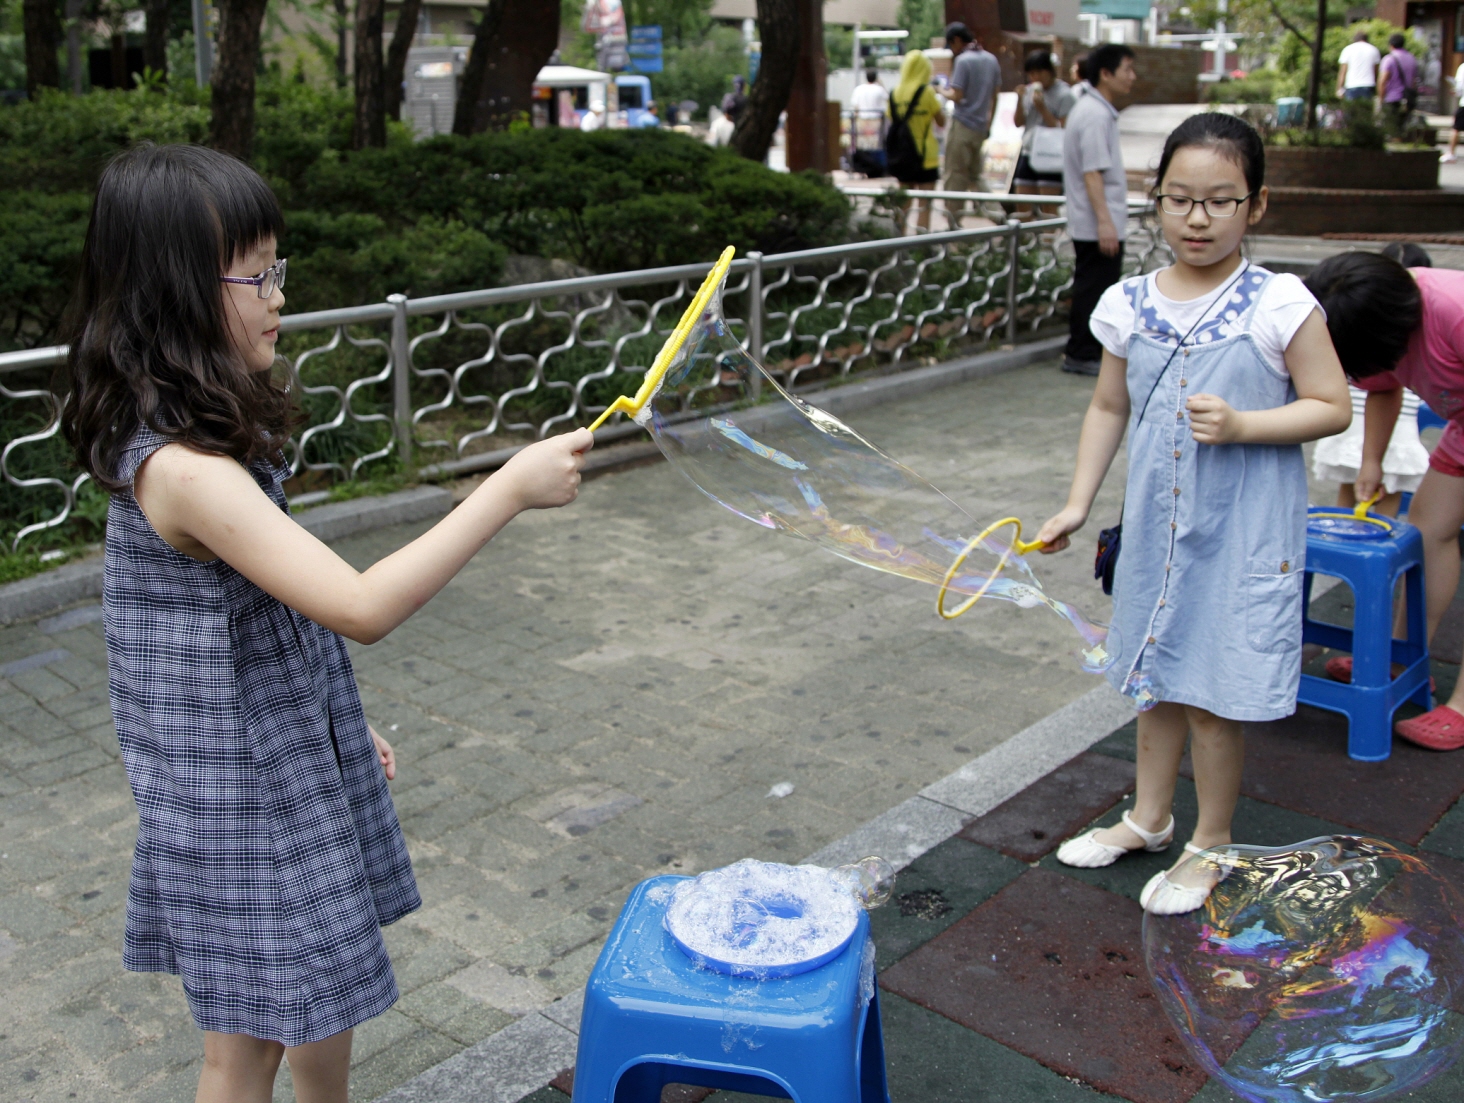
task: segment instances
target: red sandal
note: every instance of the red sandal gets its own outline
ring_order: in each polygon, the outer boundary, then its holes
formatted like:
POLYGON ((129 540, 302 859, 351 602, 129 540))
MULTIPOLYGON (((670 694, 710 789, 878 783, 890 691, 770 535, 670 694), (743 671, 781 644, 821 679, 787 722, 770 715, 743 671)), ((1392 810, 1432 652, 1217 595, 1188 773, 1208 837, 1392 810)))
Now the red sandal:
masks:
POLYGON ((1402 738, 1419 746, 1436 751, 1451 751, 1464 747, 1464 715, 1446 706, 1438 706, 1429 712, 1408 720, 1398 722, 1395 726, 1396 733, 1402 738))
MULTIPOLYGON (((1344 683, 1350 683, 1352 679, 1353 661, 1352 656, 1337 656, 1326 661, 1324 668, 1325 672, 1332 680, 1344 683)), ((1430 692, 1436 692, 1436 680, 1430 676, 1430 692)), ((1395 678, 1402 668, 1395 664, 1392 674, 1395 678)))

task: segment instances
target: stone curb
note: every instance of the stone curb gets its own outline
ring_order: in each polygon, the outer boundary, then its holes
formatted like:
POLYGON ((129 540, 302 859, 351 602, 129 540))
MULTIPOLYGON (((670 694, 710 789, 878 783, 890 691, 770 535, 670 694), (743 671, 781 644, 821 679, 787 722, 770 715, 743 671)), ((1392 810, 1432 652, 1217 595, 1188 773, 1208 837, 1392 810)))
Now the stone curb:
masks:
MULTIPOLYGON (((857 860, 872 853, 886 858, 899 870, 961 830, 967 823, 1011 798, 1037 780, 1114 732, 1135 716, 1132 706, 1107 684, 1103 684, 1043 718, 912 797, 803 860, 808 863, 828 866, 857 860)), ((515 1103, 543 1087, 574 1061, 583 992, 576 992, 528 1015, 380 1097, 377 1103, 515 1103)))
MULTIPOLYGON (((422 486, 385 495, 332 503, 303 511, 294 518, 308 531, 327 543, 388 525, 412 522, 446 514, 453 507, 452 491, 436 486, 422 486)), ((0 623, 6 624, 48 614, 72 604, 101 596, 103 564, 101 555, 36 576, 0 586, 0 623)))

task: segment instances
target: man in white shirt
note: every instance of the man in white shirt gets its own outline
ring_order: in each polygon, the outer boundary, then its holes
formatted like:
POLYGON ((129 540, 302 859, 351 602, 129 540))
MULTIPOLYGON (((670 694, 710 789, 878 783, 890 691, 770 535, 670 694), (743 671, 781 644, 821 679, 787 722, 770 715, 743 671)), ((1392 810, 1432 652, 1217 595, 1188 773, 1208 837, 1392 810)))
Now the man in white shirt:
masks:
POLYGON ((1070 334, 1062 369, 1075 374, 1098 376, 1103 349, 1089 328, 1090 317, 1104 291, 1122 277, 1123 233, 1127 222, 1127 181, 1120 142, 1116 99, 1128 95, 1135 81, 1134 50, 1122 44, 1104 43, 1088 53, 1085 83, 1067 118, 1063 142, 1063 183, 1067 200, 1068 229, 1075 248, 1075 267, 1070 316, 1070 334))
POLYGON ((865 83, 855 88, 850 97, 852 149, 849 167, 870 177, 882 177, 886 169, 883 147, 885 114, 889 101, 888 91, 879 83, 877 71, 872 68, 865 73, 865 83))
POLYGON ((1453 129, 1448 150, 1441 158, 1442 163, 1453 163, 1457 160, 1456 149, 1461 130, 1464 130, 1464 64, 1462 62, 1451 81, 1456 103, 1453 122, 1453 129))
POLYGON ((584 114, 579 122, 579 129, 583 132, 590 132, 601 128, 604 123, 605 105, 595 101, 584 114))
POLYGON ((1381 61, 1381 52, 1368 41, 1366 32, 1358 29, 1352 42, 1342 50, 1339 56, 1339 70, 1337 88, 1337 96, 1347 100, 1372 100, 1376 94, 1377 71, 1381 61))

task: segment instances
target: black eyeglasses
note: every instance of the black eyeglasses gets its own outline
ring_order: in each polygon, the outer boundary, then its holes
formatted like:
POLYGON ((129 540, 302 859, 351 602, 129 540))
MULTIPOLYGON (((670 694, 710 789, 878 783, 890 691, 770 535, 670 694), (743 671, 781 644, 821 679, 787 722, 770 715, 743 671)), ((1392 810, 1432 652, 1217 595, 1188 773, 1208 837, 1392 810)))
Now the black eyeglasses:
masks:
POLYGON ((254 277, 234 277, 226 276, 220 277, 222 282, 256 286, 259 298, 269 298, 277 288, 282 289, 285 281, 287 260, 282 258, 259 275, 254 277))
POLYGON ((1164 194, 1156 197, 1163 213, 1174 216, 1187 217, 1198 203, 1209 217, 1215 219, 1229 219, 1237 213, 1240 204, 1252 198, 1254 192, 1240 197, 1213 197, 1201 200, 1187 196, 1171 194, 1164 194))

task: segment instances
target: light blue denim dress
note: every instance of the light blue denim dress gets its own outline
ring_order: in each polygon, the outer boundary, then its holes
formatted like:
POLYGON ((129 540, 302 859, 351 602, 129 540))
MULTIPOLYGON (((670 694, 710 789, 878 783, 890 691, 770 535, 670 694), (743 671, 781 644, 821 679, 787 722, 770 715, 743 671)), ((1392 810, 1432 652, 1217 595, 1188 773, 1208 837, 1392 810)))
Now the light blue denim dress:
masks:
POLYGON ((1302 583, 1306 549, 1307 483, 1300 445, 1204 445, 1194 441, 1185 404, 1190 395, 1215 394, 1240 411, 1276 408, 1296 398, 1290 377, 1265 361, 1249 330, 1270 272, 1253 266, 1242 276, 1223 307, 1213 308, 1174 358, 1139 421, 1142 406, 1182 336, 1154 309, 1147 276, 1126 280, 1124 290, 1134 305, 1135 327, 1128 340, 1127 382, 1132 410, 1128 440, 1128 473, 1121 548, 1115 575, 1113 620, 1121 635, 1120 654, 1106 676, 1141 706, 1157 700, 1194 705, 1231 720, 1264 721, 1290 715, 1295 709, 1301 665, 1302 583))

